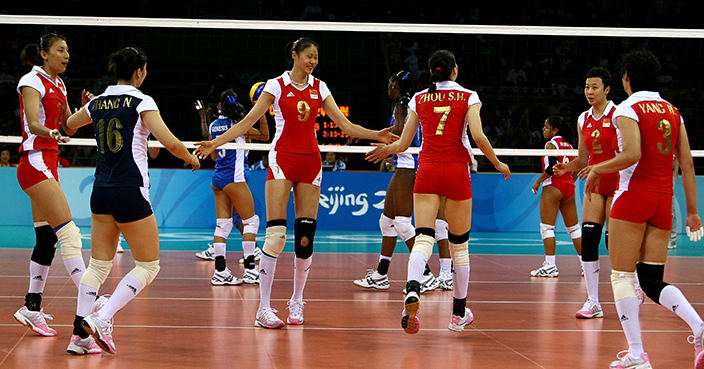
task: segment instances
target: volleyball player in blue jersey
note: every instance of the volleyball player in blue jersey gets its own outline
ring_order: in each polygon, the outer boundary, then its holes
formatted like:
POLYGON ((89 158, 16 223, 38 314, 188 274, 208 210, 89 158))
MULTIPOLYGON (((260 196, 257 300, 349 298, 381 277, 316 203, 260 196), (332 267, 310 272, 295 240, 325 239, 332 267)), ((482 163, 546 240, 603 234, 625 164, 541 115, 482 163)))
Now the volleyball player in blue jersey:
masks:
MULTIPOLYGON (((254 284, 259 284, 259 274, 255 267, 255 258, 256 236, 259 226, 259 219, 255 212, 253 197, 246 181, 249 175, 249 166, 247 158, 247 150, 230 150, 220 149, 213 153, 216 163, 211 185, 214 192, 216 214, 217 218, 213 244, 215 265, 216 270, 211 280, 213 285, 237 285, 243 282, 254 284), (243 239, 242 243, 244 254, 244 261, 245 271, 242 279, 234 277, 226 265, 226 241, 234 225, 232 217, 232 210, 233 206, 241 218, 243 239)), ((214 139, 226 131, 245 116, 246 111, 237 100, 237 96, 233 90, 229 89, 222 93, 219 104, 220 116, 209 125, 209 138, 214 139)), ((269 138, 267 121, 260 121, 260 131, 250 127, 249 135, 265 141, 269 138)), ((243 135, 230 142, 245 143, 247 138, 243 135)))
POLYGON ((152 98, 138 90, 147 76, 147 58, 143 51, 128 46, 110 55, 108 69, 117 76, 118 83, 108 87, 104 93, 94 98, 68 121, 67 125, 73 130, 93 122, 98 153, 94 185, 91 197, 91 256, 90 263, 80 282, 74 331, 82 338, 92 335, 103 350, 113 354, 117 352, 112 338, 113 316, 129 302, 145 287, 153 281, 159 270, 159 235, 156 221, 149 198, 149 180, 147 164, 147 143, 150 132, 170 152, 193 166, 193 171, 200 167, 199 161, 171 132, 162 119, 157 106, 152 98), (100 310, 89 315, 100 287, 106 279, 111 269, 120 233, 128 243, 137 264, 118 284, 110 299, 100 310))

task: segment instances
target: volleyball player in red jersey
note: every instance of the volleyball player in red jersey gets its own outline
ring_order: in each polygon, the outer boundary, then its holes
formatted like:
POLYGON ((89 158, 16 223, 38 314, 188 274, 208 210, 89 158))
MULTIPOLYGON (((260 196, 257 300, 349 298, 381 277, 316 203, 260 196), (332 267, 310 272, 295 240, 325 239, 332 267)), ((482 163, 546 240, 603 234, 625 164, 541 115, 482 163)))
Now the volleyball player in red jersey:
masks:
POLYGON ((315 128, 315 120, 321 107, 346 134, 355 137, 371 139, 389 143, 398 137, 390 132, 391 127, 378 131, 370 130, 354 124, 342 114, 325 82, 313 77, 312 72, 318 64, 318 45, 310 38, 300 38, 287 46, 287 60, 293 68, 274 79, 269 80, 256 104, 241 121, 213 140, 200 142, 196 154, 202 157, 208 155, 217 147, 246 133, 273 104, 276 129, 269 156, 269 167, 265 191, 267 220, 266 238, 260 263, 260 302, 255 324, 264 328, 281 328, 286 324, 277 317, 270 304, 271 291, 277 260, 286 243, 286 224, 287 207, 292 188, 295 207, 294 243, 295 251, 294 292, 288 304, 289 314, 287 324, 303 324, 303 292, 311 265, 322 174, 322 168, 315 128))
POLYGON ((704 369, 704 351, 702 347, 704 322, 678 288, 663 281, 671 225, 672 177, 673 153, 680 163, 687 207, 686 229, 691 241, 699 241, 704 233, 697 209, 696 182, 692 157, 684 122, 678 110, 653 90, 660 70, 659 59, 645 49, 626 53, 622 58, 623 86, 629 97, 618 106, 613 116, 618 129, 619 154, 614 158, 592 166, 585 185, 586 196, 591 197, 593 189, 598 185, 601 175, 619 171, 620 177, 619 187, 614 196, 609 221, 609 252, 612 265, 611 280, 616 308, 629 345, 629 350, 620 352, 609 368, 651 368, 648 355, 644 352, 640 328, 639 305, 634 286, 634 274, 637 270, 642 289, 650 299, 672 311, 688 324, 693 333, 689 341, 695 345, 695 369, 704 369))
MULTIPOLYGON (((594 67, 587 72, 584 92, 587 100, 592 107, 579 116, 577 125, 579 138, 578 155, 575 159, 567 163, 556 163, 553 168, 553 173, 559 176, 567 173, 579 171, 578 176, 584 180, 587 176, 593 165, 611 159, 617 154, 613 146, 616 130, 612 117, 616 107, 614 103, 607 98, 611 85, 611 75, 609 71, 600 67, 594 67)), ((577 318, 590 318, 603 317, 603 311, 599 302, 599 246, 604 225, 608 218, 614 193, 618 186, 618 172, 602 176, 598 187, 594 189, 590 201, 585 198, 583 202, 582 215, 582 265, 588 297, 584 305, 576 314, 577 318)), ((608 229, 605 235, 608 241, 608 229)))
MULTIPOLYGON (((543 156, 543 172, 532 186, 532 191, 536 194, 542 182, 540 209, 540 216, 541 220, 540 231, 546 255, 543 265, 539 268, 530 272, 532 277, 556 277, 560 274, 555 263, 556 240, 554 230, 558 212, 562 214, 566 229, 572 240, 577 253, 581 256, 581 234, 574 196, 575 192, 575 185, 571 173, 567 172, 557 176, 553 171, 554 165, 559 162, 566 163, 570 161, 572 157, 564 156, 543 156)), ((547 118, 544 123, 543 134, 548 140, 544 149, 572 150, 572 145, 562 137, 567 128, 562 117, 554 115, 547 118)))
MULTIPOLYGON (((19 184, 31 199, 32 213, 35 228, 36 242, 30 263, 30 284, 28 293, 25 298, 25 305, 14 314, 15 319, 44 336, 56 336, 56 331, 47 326, 46 318, 52 318, 41 310, 41 295, 44 289, 48 272, 54 258, 57 241, 61 243, 61 254, 66 268, 77 287, 85 269, 85 264, 81 254, 82 244, 80 231, 74 223, 69 207, 58 181, 57 167, 58 159, 58 142, 66 143, 70 139, 62 135, 60 129, 71 135, 76 131, 66 127, 66 121, 71 114, 65 84, 58 75, 66 71, 69 60, 68 46, 64 37, 56 34, 47 34, 41 37, 39 45, 34 44, 28 45, 23 49, 21 56, 23 64, 33 65, 32 70, 20 79, 17 88, 20 98, 20 106, 23 137, 19 151, 21 156, 17 172, 19 184)), ((87 103, 94 95, 84 90, 81 95, 82 104, 87 103)), ((85 344, 95 352, 95 343, 85 344)))
POLYGON ((420 327, 418 318, 420 283, 425 265, 431 254, 435 239, 435 223, 442 196, 446 196, 445 214, 448 225, 450 250, 454 264, 453 285, 453 311, 448 328, 453 331, 462 332, 465 326, 472 323, 473 315, 466 302, 470 271, 468 245, 472 211, 472 195, 470 173, 473 155, 467 132, 468 128, 478 147, 507 180, 510 176, 509 167, 498 159, 483 131, 480 115, 481 102, 476 92, 466 89, 457 83, 458 69, 454 55, 447 50, 434 52, 429 61, 432 86, 414 95, 409 104, 409 116, 400 139, 391 145, 379 145, 366 155, 368 160, 378 162, 390 155, 407 150, 420 124, 423 136, 414 190, 414 206, 416 237, 409 259, 407 285, 401 324, 405 332, 410 334, 417 333, 420 327))

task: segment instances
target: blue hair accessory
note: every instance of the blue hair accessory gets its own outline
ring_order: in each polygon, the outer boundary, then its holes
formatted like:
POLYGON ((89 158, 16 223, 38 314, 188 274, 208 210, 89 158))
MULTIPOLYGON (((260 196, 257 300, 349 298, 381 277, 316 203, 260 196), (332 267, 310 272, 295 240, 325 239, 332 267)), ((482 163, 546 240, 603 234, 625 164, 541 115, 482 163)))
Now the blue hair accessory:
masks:
POLYGON ((406 80, 410 73, 408 72, 406 72, 406 73, 402 78, 401 80, 404 81, 406 80))
POLYGON ((234 96, 230 95, 227 95, 227 98, 230 103, 236 105, 238 108, 239 106, 239 105, 234 96))

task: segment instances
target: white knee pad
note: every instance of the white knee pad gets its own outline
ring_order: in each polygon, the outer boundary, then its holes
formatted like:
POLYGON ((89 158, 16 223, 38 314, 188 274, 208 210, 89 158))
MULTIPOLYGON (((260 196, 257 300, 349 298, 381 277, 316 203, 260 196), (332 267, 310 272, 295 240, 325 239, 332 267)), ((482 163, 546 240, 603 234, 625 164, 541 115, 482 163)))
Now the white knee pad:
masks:
POLYGON ((567 228, 567 232, 568 232, 572 239, 577 239, 582 237, 582 232, 581 228, 579 224, 578 224, 568 227, 567 228))
POLYGON ((548 238, 555 238, 555 234, 554 231, 555 227, 556 226, 543 223, 540 223, 540 231, 542 239, 544 240, 548 238))
POLYGON ((414 237, 415 235, 415 229, 412 224, 410 217, 396 216, 393 221, 394 227, 398 235, 404 242, 414 237))
POLYGON ((243 219, 242 222, 244 226, 243 230, 243 234, 252 234, 256 235, 258 232, 260 224, 259 216, 255 214, 255 215, 248 219, 243 219))
POLYGON ((637 297, 636 294, 634 285, 635 279, 635 272, 624 272, 620 271, 612 270, 611 277, 611 282, 615 301, 630 297, 637 297))
POLYGON ((379 226, 383 237, 397 237, 397 234, 395 229, 393 220, 382 213, 379 220, 379 226))
POLYGON ((266 236, 265 243, 263 247, 262 251, 268 255, 277 258, 283 250, 286 243, 286 226, 271 226, 266 228, 266 236))
POLYGON ((469 265, 468 242, 464 242, 461 244, 456 244, 450 243, 450 250, 452 257, 453 262, 455 266, 462 265, 469 265))
POLYGON ((143 288, 147 286, 154 280, 160 269, 159 260, 148 262, 144 262, 136 261, 136 266, 129 273, 136 277, 142 284, 143 288))
POLYGON ((415 242, 413 247, 412 252, 419 252, 423 254, 426 258, 426 260, 429 260, 433 250, 434 242, 434 237, 428 235, 420 234, 415 237, 415 242))
POLYGON ((224 239, 227 239, 233 227, 233 222, 232 218, 218 218, 216 222, 216 226, 214 234, 215 237, 220 237, 224 239))
POLYGON ((448 239, 448 234, 449 234, 447 221, 440 219, 436 219, 435 224, 435 241, 437 242, 443 240, 448 239))
POLYGON ((63 226, 56 234, 58 240, 60 244, 61 253, 63 260, 74 259, 72 258, 82 257, 82 245, 80 229, 76 226, 74 222, 70 221, 63 226))
POLYGON ((81 284, 94 288, 98 290, 107 278, 113 266, 113 261, 107 261, 95 259, 91 257, 88 268, 87 267, 80 281, 81 284))

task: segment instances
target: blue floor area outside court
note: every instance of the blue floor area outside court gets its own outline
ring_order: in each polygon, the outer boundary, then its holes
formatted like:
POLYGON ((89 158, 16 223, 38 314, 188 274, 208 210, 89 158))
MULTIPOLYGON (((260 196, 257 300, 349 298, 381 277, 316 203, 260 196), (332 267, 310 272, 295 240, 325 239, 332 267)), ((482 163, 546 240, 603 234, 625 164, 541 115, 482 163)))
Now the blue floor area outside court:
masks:
MULTIPOLYGON (((471 232, 469 244, 470 254, 521 255, 543 255, 544 251, 539 232, 531 233, 507 232, 471 232)), ((314 240, 315 252, 346 253, 379 253, 381 245, 381 234, 377 231, 318 230, 314 240)), ((212 243, 213 231, 205 228, 164 228, 159 230, 161 251, 203 251, 208 243, 212 243)), ((29 226, 0 226, 0 248, 22 248, 31 249, 35 243, 33 227, 29 226)), ((679 235, 677 248, 668 252, 669 256, 704 256, 704 242, 693 243, 684 235, 679 235)), ((567 234, 557 232, 557 255, 574 255, 575 251, 571 240, 567 234)), ((228 240, 228 251, 234 252, 241 251, 241 236, 233 231, 228 240)), ((81 227, 84 249, 90 248, 90 227, 81 227)), ((293 252, 293 232, 289 229, 285 252, 293 252)), ((399 240, 395 253, 409 253, 406 245, 399 240)), ((264 242, 264 231, 261 229, 256 239, 260 247, 264 242)), ((602 239, 600 255, 608 255, 602 239)), ((129 250, 127 243, 123 241, 123 246, 129 250)), ((437 245, 434 252, 437 253, 437 245)))

